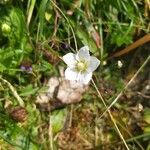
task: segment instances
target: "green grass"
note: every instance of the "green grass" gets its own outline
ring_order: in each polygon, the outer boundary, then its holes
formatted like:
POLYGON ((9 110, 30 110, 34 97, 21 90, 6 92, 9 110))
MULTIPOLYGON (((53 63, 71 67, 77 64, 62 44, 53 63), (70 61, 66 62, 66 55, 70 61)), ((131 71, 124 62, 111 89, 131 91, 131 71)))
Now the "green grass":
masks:
MULTIPOLYGON (((130 149, 137 150, 141 149, 149 150, 150 144, 149 142, 150 138, 149 134, 150 130, 149 125, 149 108, 145 105, 142 111, 135 111, 136 107, 140 102, 140 98, 136 103, 132 103, 130 98, 122 98, 119 94, 129 90, 129 82, 123 72, 126 72, 134 54, 128 54, 130 58, 123 58, 123 68, 119 69, 117 65, 117 59, 112 60, 107 62, 107 57, 113 53, 129 45, 142 36, 149 33, 149 26, 148 5, 148 1, 136 0, 75 0, 63 0, 59 1, 51 0, 6 0, 1 0, 0 3, 0 94, 0 149, 5 150, 56 150, 60 148, 66 150, 75 149, 130 149), (51 112, 44 112, 36 106, 36 96, 48 89, 43 82, 53 76, 60 77, 59 67, 66 67, 60 58, 67 53, 71 52, 75 52, 84 45, 89 45, 91 53, 101 60, 101 65, 94 74, 93 81, 89 86, 89 90, 84 94, 81 103, 68 105, 61 109, 55 110, 51 112), (25 111, 23 119, 17 121, 15 114, 20 115, 25 111), (20 67, 25 66, 25 71, 20 67), (16 110, 16 108, 21 108, 21 110, 16 110), (108 64, 104 65, 105 61, 108 64)), ((137 69, 135 74, 145 71, 149 57, 142 57, 139 64, 143 67, 137 69), (141 65, 145 62, 144 66, 141 65)), ((135 76, 131 74, 131 82, 135 76)))

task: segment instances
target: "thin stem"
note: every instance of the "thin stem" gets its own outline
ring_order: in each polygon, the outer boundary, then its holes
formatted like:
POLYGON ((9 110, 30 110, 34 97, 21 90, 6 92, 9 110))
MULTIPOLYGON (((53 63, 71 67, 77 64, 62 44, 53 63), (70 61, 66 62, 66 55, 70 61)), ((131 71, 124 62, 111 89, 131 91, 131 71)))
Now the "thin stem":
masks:
POLYGON ((101 42, 100 40, 101 43, 100 52, 100 60, 102 60, 104 55, 104 51, 103 40, 103 31, 102 26, 102 22, 99 18, 100 30, 99 29, 100 38, 101 42))
POLYGON ((50 0, 52 4, 56 7, 66 20, 70 27, 71 31, 72 32, 75 44, 76 51, 78 51, 77 42, 74 31, 70 22, 63 12, 62 11, 57 5, 54 1, 50 0))
POLYGON ((107 111, 117 102, 122 95, 127 89, 129 86, 141 71, 148 62, 150 58, 150 57, 149 55, 142 65, 130 80, 126 85, 124 88, 117 96, 114 100, 107 108, 100 117, 100 118, 104 116, 107 111))
POLYGON ((69 122, 69 128, 73 127, 72 126, 72 122, 73 112, 73 104, 71 104, 70 110, 70 114, 69 117, 70 115, 69 122))
POLYGON ((24 102, 15 89, 11 84, 12 83, 10 83, 6 80, 1 77, 0 76, 0 80, 1 80, 8 85, 8 86, 12 92, 14 96, 17 100, 20 106, 24 107, 24 102))
MULTIPOLYGON (((129 136, 133 138, 133 135, 121 124, 118 120, 117 122, 118 126, 120 126, 123 130, 127 132, 129 136)), ((139 146, 141 150, 145 150, 144 149, 140 143, 135 139, 132 140, 135 141, 138 146, 139 146)), ((127 143, 127 138, 126 141, 127 143)))
POLYGON ((30 0, 28 1, 27 12, 27 26, 29 29, 29 25, 32 17, 33 11, 35 6, 36 0, 30 0))
MULTIPOLYGON (((126 142, 119 129, 114 118, 111 113, 109 109, 108 108, 108 113, 117 131, 125 146, 127 150, 130 150, 126 142)), ((107 106, 104 99, 98 89, 93 79, 92 78, 92 82, 99 96, 99 97, 103 103, 107 110, 107 106)))
POLYGON ((49 132, 48 133, 50 141, 50 149, 53 150, 54 149, 53 146, 53 137, 52 124, 51 118, 51 114, 50 112, 49 121, 49 132))

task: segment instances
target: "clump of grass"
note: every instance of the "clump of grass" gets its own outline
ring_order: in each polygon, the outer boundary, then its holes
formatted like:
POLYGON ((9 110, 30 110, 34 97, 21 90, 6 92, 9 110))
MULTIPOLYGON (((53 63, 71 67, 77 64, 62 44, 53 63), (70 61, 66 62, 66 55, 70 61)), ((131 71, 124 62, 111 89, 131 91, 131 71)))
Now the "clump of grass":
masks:
MULTIPOLYGON (((0 103, 0 148, 5 149, 55 149, 113 149, 149 149, 149 119, 148 117, 149 109, 144 109, 144 118, 142 112, 138 112, 131 102, 127 94, 126 98, 122 97, 124 90, 128 89, 130 84, 149 61, 149 56, 128 83, 124 83, 123 76, 121 70, 117 68, 117 60, 111 60, 112 64, 107 61, 107 56, 121 48, 133 43, 135 39, 149 32, 148 1, 121 0, 113 1, 109 0, 93 1, 80 0, 74 1, 69 1, 63 0, 60 2, 53 0, 33 0, 23 1, 1 0, 0 5, 0 103), (52 112, 43 112, 36 107, 35 101, 38 94, 47 90, 44 86, 44 81, 52 76, 60 76, 59 71, 59 67, 64 67, 60 58, 65 54, 72 51, 78 51, 78 47, 81 47, 87 44, 90 48, 90 52, 101 60, 101 66, 94 75, 92 83, 89 87, 89 89, 83 96, 82 102, 74 105, 70 105, 52 112), (17 114, 19 115, 25 115, 25 119, 19 120, 17 114), (120 98, 127 102, 123 103, 116 102, 120 98), (12 111, 15 116, 15 118, 12 117, 12 111)), ((127 64, 129 60, 124 59, 123 71, 128 69, 127 64)))

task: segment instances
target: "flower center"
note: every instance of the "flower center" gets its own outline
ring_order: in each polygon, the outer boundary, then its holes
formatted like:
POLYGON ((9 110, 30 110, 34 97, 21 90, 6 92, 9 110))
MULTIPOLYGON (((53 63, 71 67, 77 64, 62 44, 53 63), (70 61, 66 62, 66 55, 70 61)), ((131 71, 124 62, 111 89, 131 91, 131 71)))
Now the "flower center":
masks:
POLYGON ((80 62, 77 62, 76 67, 77 71, 82 72, 86 71, 87 67, 87 63, 82 61, 78 61, 80 62))

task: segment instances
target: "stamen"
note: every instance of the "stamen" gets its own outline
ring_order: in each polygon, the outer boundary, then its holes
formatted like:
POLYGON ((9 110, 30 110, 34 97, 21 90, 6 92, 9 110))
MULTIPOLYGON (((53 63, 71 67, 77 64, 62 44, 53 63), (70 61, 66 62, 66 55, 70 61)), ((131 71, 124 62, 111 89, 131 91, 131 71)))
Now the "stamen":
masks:
POLYGON ((78 61, 80 62, 77 62, 76 67, 77 71, 80 72, 86 71, 87 67, 87 63, 82 61, 78 61))

